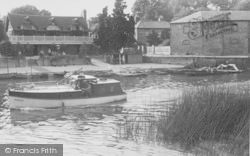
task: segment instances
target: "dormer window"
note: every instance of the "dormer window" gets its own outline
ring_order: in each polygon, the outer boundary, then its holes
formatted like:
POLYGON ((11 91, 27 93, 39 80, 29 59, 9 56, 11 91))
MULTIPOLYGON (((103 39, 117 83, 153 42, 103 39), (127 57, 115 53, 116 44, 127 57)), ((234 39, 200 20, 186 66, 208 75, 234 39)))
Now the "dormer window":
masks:
POLYGON ((27 30, 36 30, 36 27, 33 25, 32 24, 30 19, 28 15, 26 18, 25 16, 25 19, 24 23, 20 26, 20 29, 27 30))
POLYGON ((73 23, 78 24, 78 18, 71 19, 73 20, 73 23))
POLYGON ((71 26, 71 30, 83 30, 83 28, 78 24, 73 25, 71 26))
POLYGON ((57 26, 57 25, 51 24, 53 25, 49 25, 47 28, 47 30, 55 30, 60 31, 61 30, 60 27, 57 26))
POLYGON ((73 23, 71 27, 71 30, 83 30, 83 29, 80 25, 78 18, 74 18, 73 20, 72 18, 73 23))
POLYGON ((55 18, 53 17, 49 19, 51 24, 47 27, 47 30, 55 30, 59 31, 62 29, 60 27, 56 25, 55 18))
POLYGON ((30 24, 30 21, 29 16, 26 16, 25 19, 25 23, 30 24))

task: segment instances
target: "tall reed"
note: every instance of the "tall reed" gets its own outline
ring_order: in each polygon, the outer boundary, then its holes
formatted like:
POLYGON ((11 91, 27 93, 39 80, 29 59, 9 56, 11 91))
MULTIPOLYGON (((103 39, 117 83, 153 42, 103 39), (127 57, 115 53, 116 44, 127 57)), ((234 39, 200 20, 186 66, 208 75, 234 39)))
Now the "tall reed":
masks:
POLYGON ((206 86, 184 89, 182 94, 177 104, 178 107, 169 112, 166 117, 161 118, 158 124, 158 130, 163 136, 164 140, 176 141, 188 145, 192 145, 207 141, 210 142, 232 142, 233 146, 231 147, 237 147, 238 151, 247 151, 249 147, 249 125, 250 103, 250 84, 244 83, 240 83, 236 84, 230 84, 206 86))

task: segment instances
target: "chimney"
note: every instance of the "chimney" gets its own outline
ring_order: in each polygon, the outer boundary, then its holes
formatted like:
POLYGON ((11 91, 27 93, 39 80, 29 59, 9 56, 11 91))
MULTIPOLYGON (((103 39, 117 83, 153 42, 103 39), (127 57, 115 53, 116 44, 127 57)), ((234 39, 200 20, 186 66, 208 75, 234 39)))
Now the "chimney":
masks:
POLYGON ((84 18, 86 22, 87 20, 87 12, 84 8, 84 18))
POLYGON ((87 11, 84 9, 81 14, 82 18, 84 18, 84 20, 87 24, 87 11))

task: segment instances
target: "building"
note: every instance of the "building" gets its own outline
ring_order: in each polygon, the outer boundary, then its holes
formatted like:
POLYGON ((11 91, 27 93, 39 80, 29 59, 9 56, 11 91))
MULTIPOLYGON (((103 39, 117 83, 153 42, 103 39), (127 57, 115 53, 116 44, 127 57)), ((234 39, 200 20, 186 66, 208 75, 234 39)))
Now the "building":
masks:
POLYGON ((167 29, 168 30, 170 29, 170 25, 169 22, 163 21, 139 21, 135 26, 135 38, 138 44, 147 45, 147 36, 153 31, 157 32, 159 37, 161 36, 162 31, 167 29))
POLYGON ((85 44, 93 44, 93 39, 89 35, 89 31, 86 20, 86 11, 84 11, 84 17, 73 17, 51 16, 24 15, 14 14, 8 14, 5 29, 9 37, 9 39, 12 44, 31 45, 33 46, 33 55, 37 55, 40 51, 44 51, 45 53, 50 49, 56 51, 63 51, 67 53, 75 54, 79 53, 80 45, 85 44))
POLYGON ((171 48, 171 55, 193 55, 216 56, 241 55, 250 55, 250 11, 200 11, 170 23, 171 27, 171 40, 170 44, 171 48))

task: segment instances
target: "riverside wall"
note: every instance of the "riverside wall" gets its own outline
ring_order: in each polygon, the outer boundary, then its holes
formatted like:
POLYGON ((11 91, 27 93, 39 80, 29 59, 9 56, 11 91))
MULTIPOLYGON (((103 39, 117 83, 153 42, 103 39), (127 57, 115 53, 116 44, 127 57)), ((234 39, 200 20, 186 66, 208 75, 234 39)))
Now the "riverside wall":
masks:
POLYGON ((8 68, 19 67, 38 66, 58 66, 77 65, 86 65, 91 63, 91 59, 89 58, 81 58, 77 56, 64 56, 60 57, 53 57, 35 58, 0 58, 0 68, 5 68, 10 67, 8 68))
POLYGON ((169 56, 144 56, 143 58, 143 62, 148 63, 170 64, 172 64, 188 66, 196 68, 205 67, 213 67, 223 63, 224 64, 227 62, 225 61, 229 61, 230 64, 235 64, 240 68, 249 68, 250 66, 250 58, 247 56, 192 56, 188 55, 184 56, 176 55, 178 56, 171 55, 169 56))

